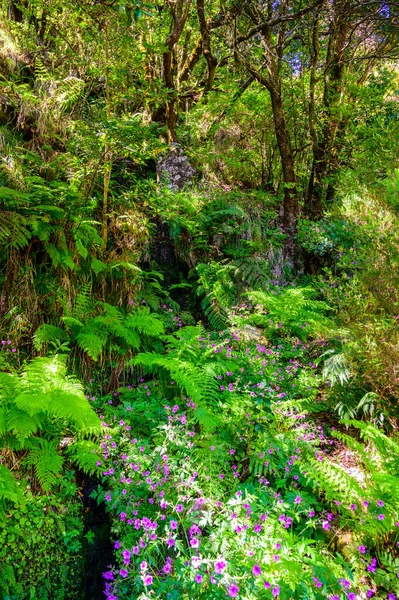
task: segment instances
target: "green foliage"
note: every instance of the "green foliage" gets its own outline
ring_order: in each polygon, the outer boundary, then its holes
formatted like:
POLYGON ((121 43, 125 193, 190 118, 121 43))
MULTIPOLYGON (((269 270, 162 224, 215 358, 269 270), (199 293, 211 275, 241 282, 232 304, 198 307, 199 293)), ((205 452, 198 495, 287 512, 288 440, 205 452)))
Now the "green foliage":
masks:
MULTIPOLYGON (((99 420, 83 394, 82 386, 77 380, 66 374, 66 357, 61 355, 50 358, 37 357, 28 364, 22 374, 12 373, 0 373, 0 421, 1 425, 0 432, 1 447, 26 456, 25 462, 27 466, 33 466, 38 482, 44 491, 48 491, 57 481, 62 472, 63 459, 59 451, 59 445, 62 437, 77 432, 91 432, 99 430, 99 420)), ((5 488, 2 493, 3 497, 12 499, 15 492, 7 477, 4 481, 5 488)), ((76 452, 77 463, 79 464, 79 456, 76 452)))
POLYGON ((20 493, 20 502, 6 512, 0 514, 0 564, 0 593, 2 598, 21 600, 63 600, 68 597, 82 599, 82 584, 84 560, 82 543, 83 531, 82 508, 75 495, 77 490, 75 485, 73 494, 66 494, 65 489, 60 493, 49 496, 34 496, 29 488, 20 493))
POLYGON ((34 335, 35 347, 40 351, 44 345, 53 344, 58 349, 63 341, 67 339, 68 347, 75 344, 92 359, 96 361, 103 357, 106 350, 125 356, 143 346, 146 340, 159 338, 164 332, 164 325, 158 317, 151 313, 148 307, 140 306, 129 312, 121 311, 115 307, 103 302, 98 302, 93 306, 90 291, 90 286, 85 286, 77 296, 71 311, 66 307, 68 314, 60 318, 66 329, 61 329, 52 325, 44 324, 37 329, 34 335))
POLYGON ((304 339, 309 335, 325 334, 331 329, 332 321, 324 315, 330 308, 327 303, 316 299, 317 295, 317 291, 309 287, 304 288, 296 287, 292 287, 276 293, 270 292, 248 292, 249 299, 264 311, 258 313, 260 318, 255 319, 273 330, 280 329, 304 339))
POLYGON ((225 330, 227 323, 227 311, 234 302, 236 295, 236 291, 232 275, 236 270, 234 266, 227 264, 223 265, 219 263, 212 262, 209 264, 199 264, 197 267, 197 272, 199 276, 199 284, 197 290, 198 296, 205 296, 201 302, 201 306, 212 328, 217 331, 225 330))

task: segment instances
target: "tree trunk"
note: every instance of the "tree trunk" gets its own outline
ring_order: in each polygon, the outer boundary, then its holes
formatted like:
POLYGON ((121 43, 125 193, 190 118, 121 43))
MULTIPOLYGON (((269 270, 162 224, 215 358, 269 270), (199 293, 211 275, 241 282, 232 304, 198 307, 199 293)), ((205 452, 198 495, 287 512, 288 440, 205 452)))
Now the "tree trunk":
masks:
POLYGON ((296 222, 298 215, 298 205, 295 170, 295 165, 284 110, 281 93, 278 84, 269 90, 270 92, 275 132, 280 155, 283 174, 284 190, 284 200, 283 207, 284 211, 283 218, 283 226, 287 236, 287 249, 288 255, 293 256, 294 246, 294 236, 296 229, 296 222))

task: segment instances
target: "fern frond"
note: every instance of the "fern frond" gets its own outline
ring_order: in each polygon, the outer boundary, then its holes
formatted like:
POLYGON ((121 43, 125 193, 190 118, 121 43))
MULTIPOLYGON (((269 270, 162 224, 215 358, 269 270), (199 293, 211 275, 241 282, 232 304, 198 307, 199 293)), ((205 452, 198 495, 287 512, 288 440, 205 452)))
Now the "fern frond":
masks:
POLYGON ((125 326, 133 329, 142 334, 154 337, 158 337, 164 333, 164 325, 157 316, 151 313, 149 307, 139 306, 125 318, 125 326))
POLYGON ((63 459, 57 452, 56 443, 42 438, 36 438, 33 443, 33 448, 30 450, 26 460, 27 464, 34 467, 36 476, 41 486, 44 491, 49 491, 56 482, 58 476, 62 473, 63 459))
POLYGON ((97 474, 100 470, 96 463, 99 461, 98 448, 98 443, 88 440, 81 440, 74 443, 68 448, 67 453, 68 457, 82 469, 86 474, 91 475, 97 474))
POLYGON ((75 337, 79 347, 83 350, 94 360, 97 361, 102 352, 106 339, 102 338, 92 333, 86 333, 82 332, 75 337))
POLYGON ((15 479, 10 471, 4 466, 0 464, 0 503, 5 500, 9 500, 15 502, 22 500, 22 493, 19 488, 15 479))
POLYGON ((169 374, 178 386, 185 391, 187 395, 195 401, 200 402, 201 398, 201 391, 202 375, 201 370, 189 362, 155 353, 139 353, 136 357, 132 359, 131 364, 140 365, 150 372, 165 372, 169 374))
POLYGON ((73 309, 72 316, 80 320, 84 320, 90 312, 91 306, 91 283, 87 283, 83 285, 76 297, 73 309))
POLYGON ((29 226, 29 219, 26 217, 15 212, 2 210, 4 211, 0 211, 0 243, 10 247, 18 248, 22 248, 28 244, 31 237, 31 233, 28 228, 29 226))
POLYGON ((58 327, 48 324, 43 324, 36 330, 33 336, 33 341, 35 349, 39 351, 41 350, 44 344, 58 340, 66 340, 67 338, 66 332, 58 327))
POLYGON ((18 441, 23 443, 26 439, 30 437, 39 430, 41 424, 41 420, 38 415, 34 415, 30 416, 26 411, 15 408, 8 412, 7 417, 7 431, 13 433, 18 441))

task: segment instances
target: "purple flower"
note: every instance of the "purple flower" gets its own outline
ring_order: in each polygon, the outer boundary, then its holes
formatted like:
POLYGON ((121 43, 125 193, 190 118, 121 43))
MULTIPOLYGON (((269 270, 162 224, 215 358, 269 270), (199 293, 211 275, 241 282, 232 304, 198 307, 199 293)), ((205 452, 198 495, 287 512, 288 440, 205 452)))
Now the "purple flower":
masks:
POLYGON ((229 597, 233 597, 233 598, 237 597, 239 592, 239 588, 236 584, 232 584, 227 590, 229 597))
POLYGON ((183 506, 181 504, 177 504, 176 509, 177 512, 182 512, 183 510, 183 506))
POLYGON ((152 585, 153 581, 153 577, 150 575, 146 575, 144 578, 144 585, 147 586, 148 586, 152 585))
POLYGON ((117 541, 115 541, 114 544, 114 549, 116 549, 116 550, 120 548, 120 543, 117 541))
POLYGON ((300 504, 302 499, 301 498, 299 495, 295 498, 294 503, 296 504, 300 504))
POLYGON ((254 526, 254 532, 256 533, 260 533, 262 531, 262 527, 259 523, 254 526))
POLYGON ((365 554, 366 552, 366 547, 364 545, 360 545, 359 548, 359 550, 361 554, 365 554))
POLYGON ((130 554, 129 550, 124 550, 122 554, 123 556, 124 563, 125 565, 129 565, 130 561, 130 554))
POLYGON ((167 541, 168 548, 169 547, 173 547, 175 544, 175 540, 173 538, 169 538, 167 541))
POLYGON ((372 598, 374 595, 374 591, 370 589, 369 590, 368 589, 366 593, 367 597, 368 598, 372 598))
POLYGON ((203 576, 201 574, 197 574, 195 577, 195 579, 196 583, 201 584, 203 580, 203 576))
POLYGON ((226 566, 226 563, 224 559, 222 559, 216 562, 214 567, 217 574, 222 574, 222 573, 226 566))
POLYGON ((126 578, 128 575, 128 571, 124 569, 120 569, 119 574, 120 572, 121 577, 126 578))
POLYGON ((352 503, 354 504, 351 504, 349 508, 353 511, 356 510, 357 507, 356 504, 352 503))
POLYGON ((277 597, 280 593, 280 588, 281 587, 277 586, 272 589, 272 593, 273 597, 277 597))
POLYGON ((384 506, 384 502, 381 500, 380 499, 377 503, 377 504, 379 507, 383 507, 384 506))
POLYGON ((190 541, 190 546, 193 548, 198 548, 200 544, 198 539, 196 538, 192 538, 190 541))
POLYGON ((356 594, 353 592, 349 592, 347 598, 348 596, 348 600, 356 600, 356 594))
POLYGON ((178 527, 178 523, 176 521, 172 520, 169 525, 172 530, 176 530, 178 527))
POLYGON ((261 575, 262 571, 259 565, 254 565, 254 567, 252 569, 252 573, 254 577, 261 575))
POLYGON ((374 573, 376 569, 376 559, 373 558, 371 564, 367 566, 367 570, 372 573, 374 573))
POLYGON ((163 568, 163 572, 166 574, 169 574, 171 570, 171 566, 172 566, 170 562, 166 562, 163 568))
POLYGON ((114 576, 112 572, 113 571, 107 571, 102 574, 104 579, 112 581, 113 579, 114 581, 114 576))
POLYGON ((379 514, 378 516, 378 520, 383 520, 385 519, 385 515, 383 514, 379 514))

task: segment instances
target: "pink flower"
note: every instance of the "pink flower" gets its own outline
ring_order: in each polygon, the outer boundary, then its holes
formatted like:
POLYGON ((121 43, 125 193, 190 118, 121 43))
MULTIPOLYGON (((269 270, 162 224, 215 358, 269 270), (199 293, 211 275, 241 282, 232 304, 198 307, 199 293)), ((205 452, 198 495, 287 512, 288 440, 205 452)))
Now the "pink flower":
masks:
POLYGON ((119 572, 121 576, 121 577, 126 578, 128 575, 128 571, 124 569, 121 569, 119 572))
POLYGON ((281 587, 277 586, 276 587, 272 589, 272 594, 275 598, 276 597, 280 594, 280 588, 281 587))
POLYGON ((239 588, 236 584, 232 584, 227 590, 229 597, 237 597, 239 592, 239 588))
POLYGON ((196 538, 192 538, 190 541, 190 546, 193 548, 198 548, 200 543, 199 544, 199 540, 196 538))
POLYGON ((144 577, 144 584, 145 586, 149 586, 152 585, 153 581, 153 577, 150 575, 148 575, 144 577))
POLYGON ((262 572, 260 566, 258 565, 254 565, 254 567, 252 569, 252 573, 254 577, 261 575, 262 572))
POLYGON ((222 574, 223 571, 226 567, 226 563, 224 559, 222 559, 216 562, 214 567, 217 574, 222 574))

